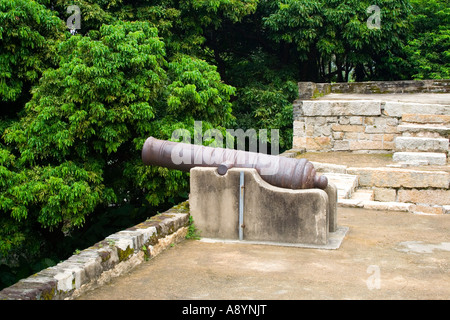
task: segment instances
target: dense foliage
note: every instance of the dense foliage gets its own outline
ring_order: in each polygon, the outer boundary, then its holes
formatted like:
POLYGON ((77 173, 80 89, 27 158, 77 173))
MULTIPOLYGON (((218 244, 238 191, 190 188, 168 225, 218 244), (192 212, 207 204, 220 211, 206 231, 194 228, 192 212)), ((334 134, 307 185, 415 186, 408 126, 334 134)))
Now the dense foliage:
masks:
POLYGON ((411 0, 414 7, 414 14, 412 17, 412 31, 413 35, 408 43, 409 55, 414 72, 413 77, 417 79, 450 79, 450 0, 429 0, 431 1, 411 0))
POLYGON ((112 1, 96 0, 0 0, 0 287, 11 284, 20 277, 57 262, 79 247, 83 248, 127 224, 134 223, 185 197, 189 189, 187 174, 163 168, 143 166, 140 159, 141 146, 149 135, 168 140, 175 129, 183 128, 194 131, 194 121, 202 121, 203 131, 210 128, 279 129, 281 151, 290 148, 292 133, 292 101, 297 98, 297 81, 316 81, 320 82, 444 78, 450 78, 449 0, 187 0, 183 1, 167 0, 112 1), (75 12, 66 10, 73 5, 79 6, 80 29, 70 33, 66 21, 75 12), (370 5, 380 8, 380 27, 369 28, 367 22, 371 17, 370 5))

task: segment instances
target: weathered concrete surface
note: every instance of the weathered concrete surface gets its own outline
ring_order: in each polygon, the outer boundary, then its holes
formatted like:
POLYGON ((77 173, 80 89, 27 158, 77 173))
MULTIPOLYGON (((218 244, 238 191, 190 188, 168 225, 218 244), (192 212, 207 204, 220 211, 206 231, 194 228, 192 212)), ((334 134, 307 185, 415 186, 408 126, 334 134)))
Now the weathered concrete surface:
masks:
POLYGON ((230 169, 224 176, 218 175, 216 168, 205 168, 199 167, 191 169, 190 182, 191 189, 190 196, 190 213, 202 235, 207 238, 230 239, 239 239, 239 200, 240 190, 239 186, 240 172, 244 172, 244 206, 243 229, 244 239, 256 241, 270 241, 287 243, 326 244, 328 240, 328 231, 336 228, 335 222, 337 194, 336 188, 325 191, 318 189, 295 190, 276 187, 269 184, 262 179, 255 169, 230 169), (330 204, 329 196, 333 195, 334 204, 330 204))
POLYGON ((205 243, 198 241, 185 241, 173 247, 151 260, 143 263, 130 273, 114 280, 110 283, 81 296, 81 299, 292 299, 450 299, 450 240, 448 231, 450 227, 450 215, 430 216, 344 208, 339 208, 338 224, 351 228, 338 251, 238 244, 205 243))

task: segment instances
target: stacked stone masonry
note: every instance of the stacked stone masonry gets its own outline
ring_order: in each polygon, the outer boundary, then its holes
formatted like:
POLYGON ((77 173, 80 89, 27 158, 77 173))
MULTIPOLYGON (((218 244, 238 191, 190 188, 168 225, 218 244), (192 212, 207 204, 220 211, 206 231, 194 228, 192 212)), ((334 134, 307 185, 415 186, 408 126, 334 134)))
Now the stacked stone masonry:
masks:
POLYGON ((395 146, 394 142, 395 138, 401 135, 398 128, 399 118, 391 116, 384 111, 385 103, 381 101, 327 101, 323 100, 317 101, 297 101, 294 106, 294 129, 293 148, 305 148, 309 151, 319 151, 323 152, 332 151, 393 151, 395 146))
POLYGON ((326 100, 326 96, 319 100, 313 99, 330 93, 388 93, 409 92, 413 93, 422 92, 450 92, 450 81, 405 81, 403 82, 379 82, 344 84, 329 84, 299 83, 299 99, 294 102, 293 111, 294 116, 293 131, 293 149, 299 149, 304 148, 308 151, 326 152, 331 151, 346 151, 375 153, 408 152, 412 151, 431 152, 448 152, 448 146, 450 114, 450 105, 387 101, 379 100, 326 100))
MULTIPOLYGON (((432 117, 438 126, 423 126, 413 125, 404 121, 404 116, 413 117, 418 115, 407 113, 414 111, 411 103, 395 103, 396 109, 393 102, 388 102, 367 100, 345 101, 309 100, 303 101, 297 100, 294 105, 293 148, 304 148, 308 151, 315 151, 326 152, 330 151, 389 152, 396 151, 396 139, 398 151, 410 151, 417 150, 435 152, 448 152, 448 139, 450 128, 444 125, 448 120, 448 115, 442 114, 422 115, 432 117), (441 123, 437 122, 441 118, 441 123)), ((427 112, 450 113, 450 106, 432 105, 434 107, 421 108, 427 112)))
POLYGON ((450 128, 448 115, 425 115, 415 114, 416 117, 410 114, 402 114, 402 125, 397 126, 402 135, 395 139, 395 151, 393 155, 393 160, 399 162, 442 166, 447 164, 447 154, 449 151, 450 128))

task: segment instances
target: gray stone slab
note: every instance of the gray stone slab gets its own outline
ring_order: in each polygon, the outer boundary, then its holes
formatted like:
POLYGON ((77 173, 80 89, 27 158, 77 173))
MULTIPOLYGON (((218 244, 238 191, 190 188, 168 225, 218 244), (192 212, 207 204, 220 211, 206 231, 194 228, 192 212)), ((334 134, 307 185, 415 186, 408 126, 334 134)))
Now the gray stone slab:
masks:
POLYGON ((312 165, 313 164, 316 171, 317 172, 337 173, 345 174, 346 172, 347 166, 345 165, 332 164, 326 163, 322 163, 311 161, 312 165))
POLYGON ((415 137, 396 137, 395 140, 395 150, 402 152, 414 152, 418 151, 425 152, 447 152, 449 149, 449 139, 439 138, 415 137))
POLYGON ((450 179, 450 174, 444 171, 424 171, 394 168, 382 168, 360 167, 354 167, 346 169, 349 174, 358 175, 359 178, 358 185, 362 187, 377 187, 400 188, 442 188, 446 189, 449 187, 450 179))
POLYGON ((328 196, 328 200, 327 217, 328 221, 329 233, 334 232, 337 230, 337 211, 338 191, 337 186, 333 183, 329 181, 328 180, 328 185, 324 192, 326 192, 328 196))
POLYGON ((392 117, 402 117, 403 114, 430 114, 443 115, 450 114, 450 105, 434 104, 416 103, 412 103, 396 102, 386 101, 384 108, 384 112, 388 115, 392 117))
POLYGON ((441 166, 446 165, 447 161, 446 153, 441 153, 419 152, 397 152, 393 154, 393 161, 400 162, 407 162, 426 161, 428 165, 437 165, 441 166))
POLYGON ((342 199, 346 199, 350 198, 352 194, 356 189, 358 185, 358 175, 354 175, 337 173, 330 173, 328 172, 323 174, 329 179, 327 180, 337 186, 337 190, 338 198, 342 199))
POLYGON ((314 100, 310 101, 303 101, 302 107, 303 115, 306 116, 376 116, 381 115, 381 101, 365 100, 359 100, 354 101, 352 100, 344 101, 322 100, 314 100))
POLYGON ((446 136, 450 134, 450 127, 440 126, 421 125, 409 124, 405 124, 403 125, 399 125, 398 128, 399 132, 422 133, 429 132, 436 133, 442 136, 446 136))

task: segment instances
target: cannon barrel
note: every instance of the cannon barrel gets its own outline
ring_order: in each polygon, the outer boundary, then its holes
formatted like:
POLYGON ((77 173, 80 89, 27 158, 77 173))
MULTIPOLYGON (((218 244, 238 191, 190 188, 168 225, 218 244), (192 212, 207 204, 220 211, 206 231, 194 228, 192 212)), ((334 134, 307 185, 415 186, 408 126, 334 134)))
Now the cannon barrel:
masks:
POLYGON ((255 168, 263 180, 272 185, 283 188, 294 189, 308 189, 315 188, 324 189, 328 186, 328 181, 326 177, 317 175, 312 163, 305 159, 296 159, 245 151, 203 146, 157 139, 153 137, 149 137, 145 142, 142 151, 142 160, 144 164, 166 167, 171 169, 175 169, 188 172, 192 167, 217 167, 219 174, 224 175, 228 169, 233 167, 242 168, 255 168))

